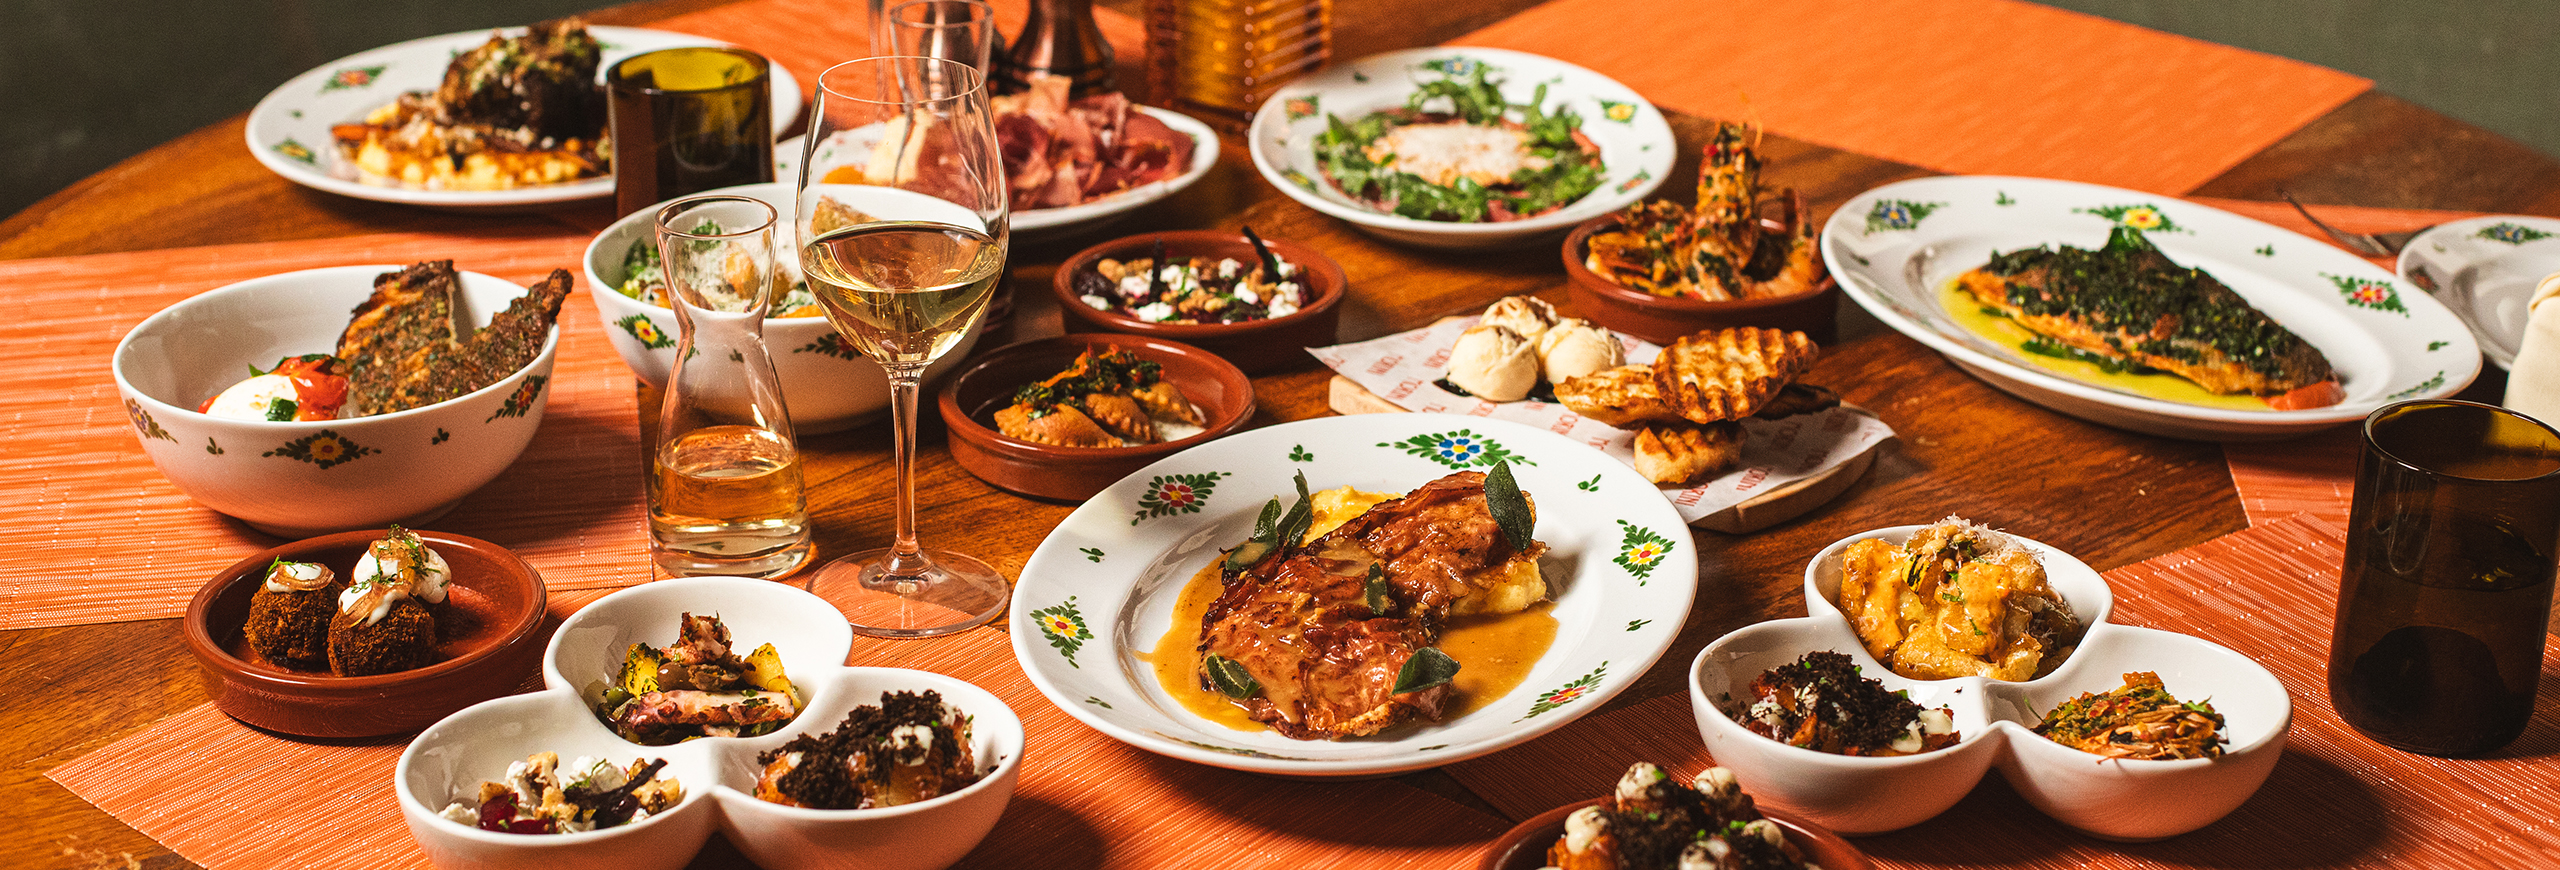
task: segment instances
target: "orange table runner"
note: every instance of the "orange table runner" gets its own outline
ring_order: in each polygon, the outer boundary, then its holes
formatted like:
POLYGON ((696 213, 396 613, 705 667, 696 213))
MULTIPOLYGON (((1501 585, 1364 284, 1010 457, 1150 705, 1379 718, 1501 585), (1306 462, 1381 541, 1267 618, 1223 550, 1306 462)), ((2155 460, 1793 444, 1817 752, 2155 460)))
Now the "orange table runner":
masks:
MULTIPOLYGON (((1112 868, 1453 868, 1467 862, 1509 824, 1393 780, 1285 781, 1168 759, 1119 743, 1071 719, 1034 689, 1015 662, 1003 628, 986 628, 931 642, 858 639, 849 663, 935 670, 988 688, 1021 716, 1028 736, 1018 791, 994 832, 959 867, 1020 868, 1058 865, 1065 856, 1112 868)), ((186 858, 213 870, 318 867, 362 870, 427 867, 401 818, 392 789, 394 766, 406 740, 354 746, 302 744, 234 723, 207 703, 50 771, 46 776, 186 858), (312 836, 311 820, 326 818, 330 836, 312 836)), ((716 848, 695 861, 696 866, 724 865, 716 848)), ((565 597, 572 609, 597 595, 588 591, 565 597)))
MULTIPOLYGON (((1903 831, 1855 841, 1884 867, 1932 867, 1989 863, 2033 868, 2122 868, 2259 866, 2356 868, 2543 866, 2560 847, 2560 731, 2560 693, 2543 692, 2525 737, 2490 758, 2456 760, 2432 758, 2387 749, 2346 727, 2328 703, 2324 670, 2345 532, 2310 516, 2269 521, 2196 547, 2109 572, 2118 622, 2184 632, 2231 647, 2269 667, 2293 696, 2294 716, 2288 749, 2262 790, 2230 816, 2199 831, 2154 844, 2112 844, 2088 838, 2042 816, 1994 776, 1944 815, 1903 831)), ((1508 815, 1520 816, 1606 793, 1617 775, 1632 761, 1651 760, 1686 775, 1712 763, 1697 735, 1687 697, 1674 695, 1583 719, 1540 741, 1448 768, 1464 784, 1508 815)), ((2560 683, 2560 648, 2545 653, 2544 683, 2560 683)))
POLYGON ((1661 107, 1717 118, 1759 121, 1790 137, 1952 173, 2053 177, 2170 193, 2191 191, 2371 87, 2367 80, 2322 67, 2014 0, 1554 0, 1453 42, 1541 53, 1590 68, 1624 82, 1661 107))
MULTIPOLYGON (((486 236, 389 235, 0 262, 0 285, 9 287, 14 314, 0 320, 0 368, 29 376, 18 390, 0 391, 0 436, 18 456, 0 482, 0 629, 177 617, 207 576, 279 540, 199 506, 172 486, 141 451, 109 371, 113 347, 146 316, 187 297, 248 278, 307 268, 452 258, 458 267, 528 284, 557 267, 576 272, 586 238, 559 233, 486 236)), ((590 301, 578 292, 563 305, 555 373, 543 426, 517 463, 434 526, 508 546, 532 561, 554 590, 631 584, 648 579, 634 380, 606 340, 590 301)))

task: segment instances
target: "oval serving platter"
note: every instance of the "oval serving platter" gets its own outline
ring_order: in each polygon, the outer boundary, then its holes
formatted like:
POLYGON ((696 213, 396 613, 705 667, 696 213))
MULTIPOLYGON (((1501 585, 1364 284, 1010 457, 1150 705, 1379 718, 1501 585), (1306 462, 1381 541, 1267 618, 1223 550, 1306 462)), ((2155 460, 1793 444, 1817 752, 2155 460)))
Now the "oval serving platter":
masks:
POLYGON ((2358 419, 2390 401, 2452 395, 2469 384, 2480 370, 2479 346, 2461 320, 2439 302, 2375 266, 2340 249, 2272 225, 2168 196, 2060 180, 1987 176, 1949 176, 1897 182, 1859 194, 1833 214, 1821 233, 1822 255, 1850 298, 1887 325, 1947 356, 1956 365, 2025 400, 2098 423, 2168 437, 2216 440, 2281 439, 2358 419), (1952 278, 1985 263, 1994 252, 2061 244, 2098 249, 2118 224, 2143 229, 2151 242, 2180 266, 2200 267, 2324 353, 2339 376, 2347 397, 2336 406, 2288 411, 2214 408, 2159 399, 2103 387, 2048 370, 1958 324, 1938 301, 1938 290, 1952 278))
POLYGON ((1102 733, 1147 751, 1214 766, 1292 777, 1384 776, 1478 757, 1540 736, 1594 709, 1643 674, 1668 648, 1685 620, 1698 582, 1695 547, 1674 509, 1634 470, 1567 438, 1519 424, 1453 415, 1406 414, 1317 418, 1248 431, 1186 450, 1131 474, 1081 506, 1044 540, 1022 571, 1009 611, 1014 652, 1026 672, 1049 701, 1102 733), (1297 741, 1269 731, 1239 731, 1190 713, 1156 684, 1150 665, 1139 658, 1169 630, 1180 590, 1209 560, 1248 537, 1262 506, 1276 495, 1294 501, 1293 475, 1304 471, 1311 491, 1345 485, 1400 494, 1458 470, 1484 471, 1505 458, 1538 510, 1534 535, 1552 548, 1540 564, 1555 592, 1556 638, 1518 687, 1480 708, 1437 723, 1411 723, 1368 738, 1297 741))
MULTIPOLYGON (((361 183, 339 159, 330 131, 334 125, 362 121, 367 114, 407 92, 436 89, 452 57, 487 42, 492 30, 474 30, 411 40, 350 55, 297 75, 267 94, 249 114, 244 134, 251 154, 268 169, 297 184, 360 199, 440 207, 475 208, 531 206, 613 196, 612 174, 565 183, 491 191, 421 190, 361 183)), ((602 46, 599 74, 624 58, 649 51, 686 46, 732 46, 720 40, 654 29, 590 25, 588 30, 602 46)), ((771 64, 772 124, 777 135, 797 119, 802 103, 800 84, 783 65, 771 64)), ((520 33, 522 28, 501 28, 508 33, 520 33)))

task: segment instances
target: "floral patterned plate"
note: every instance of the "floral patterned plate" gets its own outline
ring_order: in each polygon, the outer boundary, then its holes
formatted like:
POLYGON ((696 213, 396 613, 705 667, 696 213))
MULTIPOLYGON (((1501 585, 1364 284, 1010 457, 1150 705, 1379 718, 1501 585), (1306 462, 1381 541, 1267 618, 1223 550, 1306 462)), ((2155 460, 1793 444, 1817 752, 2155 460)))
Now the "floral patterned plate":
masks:
POLYGON ((2159 194, 2049 179, 1949 175, 1894 183, 1859 194, 1832 215, 1821 234, 1822 254, 1848 295, 1871 314, 2003 391, 2061 412, 2111 426, 2170 437, 2218 440, 2277 439, 2361 419, 2382 404, 2408 399, 2448 396, 2466 387, 2480 371, 2480 351, 2471 333, 2448 308, 2373 265, 2333 246, 2259 221, 2159 194), (2078 379, 1971 331, 1939 296, 1951 279, 1986 262, 1993 253, 2046 245, 2100 248, 2117 225, 2139 228, 2162 252, 2181 265, 2203 269, 2326 355, 2347 394, 2336 406, 2286 411, 2227 408, 2155 398, 2078 379))
POLYGON ((1221 767, 1296 777, 1384 776, 1477 757, 1535 738, 1596 708, 1644 673, 1669 647, 1684 622, 1697 586, 1697 555, 1677 513, 1632 469, 1567 438, 1521 424, 1453 415, 1401 414, 1318 418, 1244 432, 1184 451, 1139 470, 1088 501, 1047 537, 1023 569, 1009 612, 1014 652, 1033 682, 1059 708, 1117 740, 1163 755, 1221 767), (1538 511, 1534 535, 1552 548, 1540 565, 1555 590, 1556 640, 1517 687, 1474 710, 1434 723, 1409 724, 1369 738, 1301 742, 1265 730, 1240 731, 1190 712, 1161 688, 1144 659, 1171 630, 1176 599, 1189 579, 1221 552, 1247 538, 1265 502, 1294 492, 1292 476, 1303 471, 1312 490, 1351 484, 1363 490, 1404 492, 1457 470, 1482 470, 1506 459, 1538 511))
MULTIPOLYGON (((615 187, 611 175, 556 185, 494 191, 415 190, 361 183, 337 154, 329 131, 333 125, 360 121, 370 112, 409 91, 435 89, 452 57, 486 42, 492 31, 477 30, 411 40, 347 56, 296 76, 265 96, 248 116, 245 136, 250 151, 261 163, 287 180, 320 190, 363 199, 441 207, 496 207, 536 205, 612 196, 615 187)), ((603 47, 600 71, 629 56, 666 48, 729 43, 686 34, 629 27, 589 26, 589 31, 603 47)), ((778 64, 771 66, 772 122, 777 135, 796 119, 802 104, 800 85, 787 69, 778 64)))
POLYGON ((2524 336, 2529 313, 2527 306, 2541 279, 2560 271, 2560 220, 2523 216, 2488 216, 2446 223, 2427 230, 2409 240, 2397 262, 2397 272, 2404 280, 2429 292, 2467 319, 2486 358, 2502 368, 2510 368, 2524 336))

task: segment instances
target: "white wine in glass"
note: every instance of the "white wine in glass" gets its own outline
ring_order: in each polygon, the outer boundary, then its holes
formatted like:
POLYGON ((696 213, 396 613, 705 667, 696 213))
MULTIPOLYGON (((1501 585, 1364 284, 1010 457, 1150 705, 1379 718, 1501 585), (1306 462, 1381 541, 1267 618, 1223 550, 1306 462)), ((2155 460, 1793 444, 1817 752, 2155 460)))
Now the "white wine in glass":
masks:
POLYGON ((896 532, 891 547, 841 557, 813 573, 809 589, 840 607, 857 633, 890 637, 930 637, 980 626, 1003 613, 1010 583, 985 562, 962 553, 922 547, 917 538, 913 482, 916 418, 922 373, 981 322, 1006 263, 1009 224, 1008 197, 982 75, 966 64, 927 57, 875 57, 838 65, 822 74, 796 202, 803 271, 836 332, 887 371, 895 436, 896 532))

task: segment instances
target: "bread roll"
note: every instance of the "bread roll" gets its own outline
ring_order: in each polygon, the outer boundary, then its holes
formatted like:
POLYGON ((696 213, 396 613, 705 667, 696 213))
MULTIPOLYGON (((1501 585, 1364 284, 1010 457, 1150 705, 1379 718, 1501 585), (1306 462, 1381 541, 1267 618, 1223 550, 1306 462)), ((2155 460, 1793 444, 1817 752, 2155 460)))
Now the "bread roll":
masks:
POLYGON ((1480 324, 1461 334, 1453 348, 1447 374, 1448 380, 1478 397, 1495 402, 1515 401, 1526 397, 1538 382, 1540 368, 1534 344, 1507 326, 1480 324))

